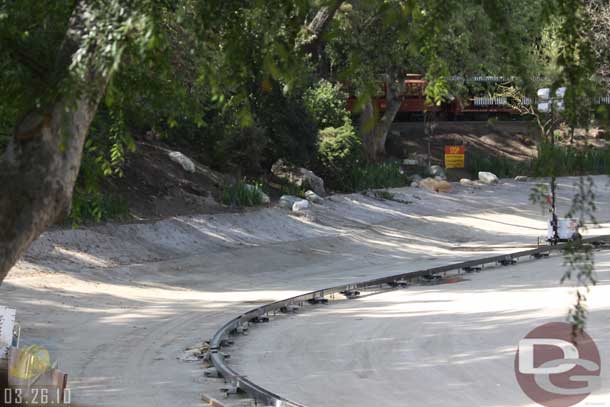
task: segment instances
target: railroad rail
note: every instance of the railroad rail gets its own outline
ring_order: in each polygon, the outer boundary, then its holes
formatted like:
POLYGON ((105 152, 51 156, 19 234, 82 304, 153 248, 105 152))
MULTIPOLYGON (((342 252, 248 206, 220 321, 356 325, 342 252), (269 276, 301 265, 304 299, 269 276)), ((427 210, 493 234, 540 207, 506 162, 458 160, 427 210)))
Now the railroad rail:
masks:
MULTIPOLYGON (((251 310, 232 319, 224 324, 214 335, 210 341, 209 359, 223 379, 234 388, 245 392, 257 402, 264 406, 287 407, 306 407, 301 404, 287 399, 260 386, 241 375, 225 363, 226 355, 222 350, 228 343, 227 338, 249 323, 273 312, 285 310, 289 307, 302 304, 308 301, 315 302, 333 294, 344 293, 353 293, 359 290, 364 290, 382 286, 386 284, 393 286, 398 282, 419 277, 431 276, 452 271, 475 269, 491 263, 507 265, 512 264, 519 258, 528 257, 540 258, 554 251, 559 251, 565 248, 569 243, 555 244, 522 251, 477 259, 426 269, 397 274, 370 280, 336 286, 317 290, 264 305, 251 310)), ((610 235, 602 235, 583 239, 581 242, 596 245, 610 243, 610 235)))

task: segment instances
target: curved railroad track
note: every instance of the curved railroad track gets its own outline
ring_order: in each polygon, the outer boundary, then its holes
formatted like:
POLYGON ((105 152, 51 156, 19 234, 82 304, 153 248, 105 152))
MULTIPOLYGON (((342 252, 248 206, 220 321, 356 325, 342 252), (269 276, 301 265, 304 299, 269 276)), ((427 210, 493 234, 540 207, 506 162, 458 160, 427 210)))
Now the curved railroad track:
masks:
MULTIPOLYGON (((292 307, 299 307, 305 303, 316 304, 326 302, 326 297, 336 294, 341 294, 349 298, 357 297, 361 291, 369 291, 378 290, 384 287, 396 287, 406 281, 421 277, 428 278, 444 273, 463 270, 474 270, 488 264, 510 265, 515 263, 518 258, 531 257, 538 259, 547 256, 550 252, 559 251, 566 247, 566 242, 553 246, 549 245, 502 255, 488 257, 427 269, 392 275, 385 277, 343 285, 325 288, 257 307, 226 322, 214 335, 210 341, 209 359, 218 373, 228 384, 233 389, 246 392, 257 403, 265 406, 286 407, 306 407, 302 404, 289 400, 258 385, 239 373, 225 363, 227 355, 224 351, 230 344, 230 337, 239 333, 252 322, 259 322, 265 318, 271 313, 290 311, 292 307)), ((583 239, 583 243, 601 246, 610 243, 610 234, 583 239)))

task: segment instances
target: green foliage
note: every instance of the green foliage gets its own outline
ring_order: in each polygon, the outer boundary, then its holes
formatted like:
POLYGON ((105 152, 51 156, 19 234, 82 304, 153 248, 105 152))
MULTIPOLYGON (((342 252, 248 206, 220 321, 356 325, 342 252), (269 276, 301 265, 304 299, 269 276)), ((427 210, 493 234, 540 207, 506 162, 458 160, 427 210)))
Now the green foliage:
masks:
POLYGON ((373 194, 376 198, 384 200, 393 200, 394 198, 394 194, 388 191, 384 190, 377 190, 373 191, 373 194))
MULTIPOLYGON (((584 329, 587 319, 587 296, 592 286, 596 285, 598 281, 594 266, 595 262, 593 248, 591 244, 583 242, 581 238, 569 242, 564 252, 564 262, 567 268, 561 280, 562 283, 567 280, 575 279, 579 286, 576 295, 576 304, 569 310, 568 321, 573 325, 573 335, 584 329)), ((588 176, 581 176, 577 185, 578 189, 572 200, 572 205, 565 217, 576 220, 581 233, 587 230, 589 224, 598 225, 595 215, 596 208, 593 177, 588 176)))
POLYGON ((84 223, 125 218, 128 213, 128 208, 125 202, 109 193, 102 192, 102 186, 110 177, 122 177, 125 158, 128 152, 134 152, 136 147, 125 126, 122 113, 111 110, 102 109, 92 125, 90 135, 86 141, 80 170, 74 192, 72 206, 69 218, 74 225, 84 223))
POLYGON ((295 94, 285 96, 276 83, 269 92, 262 92, 254 99, 253 112, 256 125, 263 129, 265 139, 269 141, 264 152, 265 161, 264 166, 268 168, 278 159, 282 158, 297 165, 305 165, 314 157, 317 137, 317 127, 312 117, 304 106, 302 98, 295 94))
POLYGON ((9 120, 6 120, 6 116, 2 116, 2 111, 0 111, 0 156, 1 156, 9 142, 11 135, 11 131, 14 125, 14 121, 12 124, 9 120))
POLYGON ((337 84, 333 84, 326 80, 321 80, 313 87, 306 90, 303 96, 304 104, 316 122, 319 129, 324 129, 330 127, 341 127, 349 117, 349 113, 346 108, 347 94, 341 90, 341 86, 337 84))
POLYGON ((235 207, 250 207, 262 205, 262 186, 260 183, 248 184, 242 181, 238 181, 224 188, 222 195, 222 200, 223 204, 235 207))
POLYGON ((538 148, 538 157, 532 162, 531 173, 535 176, 569 176, 591 174, 606 174, 610 172, 610 150, 594 148, 590 147, 582 149, 578 149, 567 146, 554 146, 549 143, 541 143, 538 148))
POLYGON ((108 220, 124 220, 128 218, 129 209, 127 202, 120 198, 102 192, 96 188, 89 188, 78 186, 75 188, 69 220, 74 227, 91 222, 96 223, 108 220))
POLYGON ((309 189, 311 189, 307 183, 303 183, 306 184, 301 186, 291 183, 286 183, 281 185, 280 191, 280 195, 287 195, 296 196, 305 199, 305 192, 309 189))
POLYGON ((225 129, 224 137, 220 138, 212 149, 216 165, 221 166, 225 166, 229 165, 238 168, 245 173, 251 175, 262 173, 262 164, 265 159, 265 153, 269 145, 269 140, 268 135, 265 131, 258 127, 234 127, 225 129))
POLYGON ((530 172, 530 163, 515 160, 501 156, 499 157, 486 155, 473 151, 468 153, 466 160, 466 169, 472 174, 473 178, 478 176, 478 172, 483 171, 491 172, 502 178, 511 178, 520 175, 528 175, 530 172))
POLYGON ((367 164, 353 168, 346 178, 344 191, 361 191, 374 188, 386 188, 399 187, 407 185, 408 181, 407 177, 401 173, 399 162, 387 162, 385 163, 377 163, 367 164))
POLYGON ((610 150, 591 147, 582 149, 569 146, 553 146, 546 141, 538 146, 538 154, 536 158, 526 162, 514 160, 504 157, 494 157, 470 152, 466 161, 466 166, 470 173, 475 176, 480 171, 490 171, 502 178, 510 178, 520 175, 528 175, 536 177, 589 175, 610 173, 610 150))
POLYGON ((363 155, 362 144, 353 127, 349 118, 346 118, 342 126, 337 128, 329 127, 324 129, 319 132, 318 150, 316 164, 316 173, 323 178, 329 187, 336 190, 351 190, 348 186, 350 177, 353 172, 363 161, 363 155))

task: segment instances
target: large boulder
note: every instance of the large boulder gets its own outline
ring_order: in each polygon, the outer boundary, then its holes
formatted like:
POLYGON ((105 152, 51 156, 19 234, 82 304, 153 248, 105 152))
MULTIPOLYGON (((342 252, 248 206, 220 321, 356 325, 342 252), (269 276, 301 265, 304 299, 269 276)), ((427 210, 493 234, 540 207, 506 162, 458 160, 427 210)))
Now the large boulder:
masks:
POLYGON ((419 186, 430 191, 435 192, 439 192, 448 193, 452 191, 452 187, 450 183, 444 180, 438 180, 434 178, 425 178, 419 182, 419 186))
POLYGON ((193 161, 180 152, 178 151, 171 151, 168 155, 171 160, 181 165, 184 170, 188 172, 193 173, 196 171, 196 167, 193 161))
POLYGON ((280 198, 279 202, 279 206, 282 208, 288 209, 292 209, 294 203, 301 200, 299 197, 290 195, 282 195, 280 198))
POLYGON ((304 195, 307 200, 312 203, 321 204, 323 203, 324 199, 317 194, 313 191, 311 190, 307 190, 304 195))
POLYGON ((499 182, 499 178, 494 174, 490 172, 486 172, 482 171, 478 173, 478 177, 481 182, 485 184, 494 184, 499 182))
POLYGON ((318 195, 325 196, 324 180, 311 171, 303 168, 293 166, 280 159, 271 167, 272 174, 281 179, 286 180, 300 187, 307 185, 318 195))

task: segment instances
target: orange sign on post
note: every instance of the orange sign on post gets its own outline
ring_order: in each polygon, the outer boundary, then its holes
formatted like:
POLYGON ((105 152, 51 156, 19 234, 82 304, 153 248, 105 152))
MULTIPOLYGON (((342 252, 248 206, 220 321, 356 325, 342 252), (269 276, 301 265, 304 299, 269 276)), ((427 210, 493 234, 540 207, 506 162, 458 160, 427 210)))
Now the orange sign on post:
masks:
POLYGON ((445 146, 445 154, 444 158, 445 164, 445 168, 449 169, 450 168, 464 168, 465 164, 465 146, 445 146))

